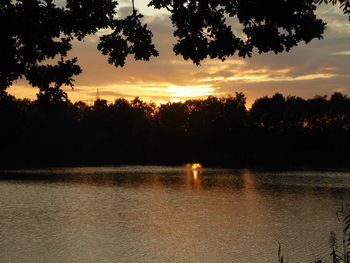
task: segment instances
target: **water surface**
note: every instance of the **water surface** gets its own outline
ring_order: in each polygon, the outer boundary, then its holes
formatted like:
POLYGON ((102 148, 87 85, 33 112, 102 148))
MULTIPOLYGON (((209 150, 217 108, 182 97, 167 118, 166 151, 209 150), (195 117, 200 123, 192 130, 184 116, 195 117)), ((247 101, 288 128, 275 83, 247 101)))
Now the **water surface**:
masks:
POLYGON ((329 255, 329 233, 340 229, 336 214, 338 207, 350 198, 350 171, 319 171, 275 172, 250 170, 206 169, 195 171, 182 167, 134 166, 126 167, 72 168, 5 171, 0 171, 0 262, 25 263, 51 262, 56 263, 128 262, 132 263, 183 262, 219 262, 276 262, 279 242, 282 247, 282 252, 290 262, 313 262, 315 258, 321 258, 329 255))

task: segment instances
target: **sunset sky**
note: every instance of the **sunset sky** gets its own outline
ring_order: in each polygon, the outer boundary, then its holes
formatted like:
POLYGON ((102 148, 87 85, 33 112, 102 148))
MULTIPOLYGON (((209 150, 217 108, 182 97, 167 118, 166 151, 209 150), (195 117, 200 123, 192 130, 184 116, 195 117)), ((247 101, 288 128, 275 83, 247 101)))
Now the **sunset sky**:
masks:
MULTIPOLYGON (((184 61, 181 56, 175 56, 172 50, 173 46, 176 41, 172 35, 173 29, 167 13, 163 11, 156 11, 147 7, 147 0, 136 0, 136 7, 145 15, 145 19, 153 33, 156 46, 160 53, 159 57, 153 58, 148 62, 135 62, 132 58, 128 59, 125 67, 117 68, 107 63, 107 57, 100 54, 96 47, 98 43, 98 36, 89 37, 83 42, 75 42, 71 55, 78 57, 83 73, 76 78, 75 89, 65 88, 72 101, 82 100, 89 103, 94 100, 98 88, 100 97, 111 102, 120 97, 131 99, 137 96, 144 100, 159 103, 163 102, 184 100, 190 98, 205 98, 210 95, 221 96, 233 95, 237 92, 243 92, 248 98, 248 107, 258 97, 272 94, 279 92, 285 95, 294 95, 310 98, 317 94, 322 95, 339 91, 350 96, 350 23, 337 7, 325 6, 319 7, 318 15, 328 23, 324 39, 320 40, 314 40, 306 45, 302 43, 288 53, 278 54, 254 54, 253 58, 245 59, 233 57, 223 62, 216 60, 207 60, 198 67, 189 61, 184 61)), ((34 99, 38 89, 30 87, 25 81, 21 80, 16 82, 8 91, 20 98, 30 98, 34 99)), ((118 15, 122 17, 131 13, 130 0, 121 0, 118 15)), ((235 25, 235 29, 239 30, 239 25, 235 25)))

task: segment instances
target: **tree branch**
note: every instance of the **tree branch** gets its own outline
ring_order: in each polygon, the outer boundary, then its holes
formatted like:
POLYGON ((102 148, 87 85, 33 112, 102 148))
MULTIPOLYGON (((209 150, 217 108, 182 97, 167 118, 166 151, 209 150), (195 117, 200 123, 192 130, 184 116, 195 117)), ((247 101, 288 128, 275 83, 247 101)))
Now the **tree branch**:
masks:
POLYGON ((132 0, 133 16, 134 15, 136 15, 135 2, 134 1, 136 0, 132 0))

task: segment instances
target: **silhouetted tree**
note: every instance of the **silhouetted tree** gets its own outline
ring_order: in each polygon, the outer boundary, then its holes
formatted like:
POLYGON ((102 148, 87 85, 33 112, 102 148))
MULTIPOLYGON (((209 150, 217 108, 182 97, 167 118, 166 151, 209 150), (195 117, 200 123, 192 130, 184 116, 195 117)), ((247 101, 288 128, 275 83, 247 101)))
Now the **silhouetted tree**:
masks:
POLYGON ((23 76, 33 85, 45 90, 51 87, 60 87, 64 85, 73 86, 73 76, 78 75, 81 71, 80 67, 76 64, 77 58, 67 59, 68 52, 72 49, 71 43, 72 39, 83 40, 86 35, 94 34, 100 29, 111 28, 112 34, 101 36, 98 48, 105 55, 109 55, 109 62, 119 66, 123 65, 127 55, 133 54, 136 60, 148 60, 150 56, 159 55, 151 41, 152 33, 141 22, 142 15, 135 10, 132 14, 124 19, 115 19, 117 2, 110 0, 70 0, 64 1, 64 7, 58 5, 52 0, 2 0, 0 4, 0 36, 1 40, 0 53, 0 90, 4 90, 11 85, 13 81, 23 76), (58 59, 57 65, 46 64, 49 59, 58 59))
POLYGON ((216 121, 215 134, 221 140, 221 144, 232 145, 232 147, 240 147, 241 139, 242 133, 246 133, 247 123, 246 117, 247 113, 245 105, 246 101, 246 96, 242 93, 236 93, 236 97, 230 96, 223 98, 219 99, 220 105, 220 113, 219 117, 216 121))
POLYGON ((345 95, 339 92, 336 92, 331 96, 330 101, 330 112, 333 114, 345 114, 349 112, 350 112, 350 99, 345 95))
MULTIPOLYGON (((73 86, 74 77, 82 72, 77 63, 77 58, 69 58, 68 53, 72 47, 72 39, 82 41, 86 36, 95 34, 101 29, 108 29, 111 33, 101 36, 97 47, 103 55, 108 55, 108 62, 116 66, 124 66, 127 55, 133 55, 136 60, 148 60, 153 56, 159 56, 152 41, 152 33, 141 21, 143 16, 135 9, 134 1, 131 1, 133 10, 129 16, 121 19, 116 17, 118 1, 112 0, 68 0, 57 3, 53 0, 1 0, 0 5, 0 87, 1 93, 18 78, 26 78, 32 85, 40 88, 40 92, 51 92, 51 88, 59 88, 63 85, 73 86)), ((316 38, 322 38, 326 23, 316 17, 316 9, 321 4, 339 4, 345 15, 350 14, 350 8, 348 0, 238 0, 234 1, 228 0, 197 1, 191 0, 151 0, 148 5, 157 9, 165 8, 169 11, 171 21, 174 27, 174 35, 177 39, 174 49, 175 53, 193 61, 197 66, 205 57, 223 59, 236 54, 241 57, 252 56, 254 49, 261 53, 272 51, 276 53, 288 51, 302 41, 307 43, 316 38), (235 17, 242 27, 243 36, 236 35, 230 22, 235 17)))
POLYGON ((292 129, 295 131, 299 131, 304 128, 305 124, 306 124, 307 108, 307 102, 303 99, 299 97, 293 96, 288 96, 286 100, 285 112, 285 116, 284 120, 285 124, 285 128, 290 130, 292 129))
POLYGON ((159 106, 154 117, 156 126, 154 126, 154 139, 155 151, 160 153, 159 159, 165 156, 174 160, 177 161, 182 158, 191 154, 188 150, 192 146, 189 140, 190 137, 188 131, 188 110, 185 103, 179 102, 174 103, 168 102, 167 104, 163 104, 159 106))
POLYGON ((186 107, 183 103, 179 102, 175 103, 168 102, 167 104, 163 104, 160 106, 156 116, 161 124, 167 126, 171 129, 177 129, 179 128, 186 129, 186 125, 188 116, 186 107))
POLYGON ((286 105, 286 101, 283 95, 277 93, 270 98, 266 97, 260 98, 254 102, 250 111, 251 116, 254 122, 259 126, 269 130, 272 129, 278 129, 283 128, 284 120, 284 114, 286 105))
POLYGON ((182 102, 164 104, 157 107, 151 103, 147 103, 137 98, 131 101, 118 99, 111 103, 101 99, 96 100, 92 106, 83 102, 71 103, 67 100, 43 104, 39 101, 19 100, 5 93, 0 99, 0 166, 57 165, 95 165, 129 163, 169 163, 173 164, 191 161, 200 161, 212 164, 247 166, 256 165, 297 165, 304 164, 323 165, 328 163, 336 165, 348 163, 350 144, 350 111, 348 98, 340 93, 333 94, 329 99, 325 96, 319 96, 307 100, 293 96, 285 97, 279 93, 269 97, 257 98, 249 112, 245 106, 246 98, 241 92, 223 99, 210 96, 206 99, 195 99, 182 102))
MULTIPOLYGON (((17 145, 21 136, 22 135, 25 123, 25 112, 27 109, 26 101, 21 101, 10 95, 6 94, 0 97, 0 148, 0 152, 10 155, 16 154, 13 146, 17 145)), ((0 159, 4 160, 4 158, 0 158, 0 159)))

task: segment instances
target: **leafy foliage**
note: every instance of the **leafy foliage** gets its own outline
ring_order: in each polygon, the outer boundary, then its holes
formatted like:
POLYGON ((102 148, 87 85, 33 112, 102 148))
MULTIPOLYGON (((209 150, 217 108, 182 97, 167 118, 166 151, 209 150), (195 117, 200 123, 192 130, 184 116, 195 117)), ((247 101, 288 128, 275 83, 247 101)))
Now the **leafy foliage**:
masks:
POLYGON ((72 47, 71 43, 73 39, 82 40, 88 35, 94 34, 101 29, 110 29, 113 33, 102 37, 98 47, 104 55, 109 55, 109 62, 122 67, 128 54, 133 54, 136 60, 147 60, 152 56, 159 55, 152 43, 152 34, 141 21, 142 15, 135 12, 130 16, 124 19, 115 19, 118 2, 110 0, 67 0, 65 7, 60 7, 52 0, 20 0, 16 1, 2 0, 0 4, 0 36, 1 40, 0 53, 0 90, 4 91, 7 87, 11 86, 14 80, 24 77, 34 86, 39 87, 41 93, 50 92, 52 87, 59 88, 63 85, 73 86, 73 77, 81 73, 81 69, 77 64, 77 58, 65 59, 72 47), (53 66, 53 62, 58 60, 57 64, 53 66))
MULTIPOLYGON (((73 86, 73 77, 81 73, 76 58, 66 59, 72 47, 71 43, 74 38, 82 42, 86 36, 96 34, 101 28, 111 32, 100 37, 99 50, 108 57, 109 63, 118 66, 124 66, 127 55, 131 55, 137 60, 147 60, 159 54, 152 42, 152 33, 142 21, 143 16, 135 8, 132 0, 133 13, 123 19, 117 19, 117 11, 118 2, 114 0, 62 0, 63 6, 59 6, 54 0, 0 0, 0 87, 1 93, 19 78, 27 78, 32 85, 40 88, 41 93, 53 87, 59 88, 63 85, 73 86), (38 81, 39 75, 43 79, 38 81)), ((321 4, 339 4, 345 15, 350 15, 350 5, 348 0, 203 0, 150 0, 149 6, 159 9, 164 8, 169 11, 174 30, 174 35, 178 40, 174 47, 174 52, 187 60, 191 60, 198 65, 207 57, 223 59, 236 54, 242 57, 251 56, 256 49, 259 53, 270 52, 278 53, 288 51, 302 41, 307 43, 316 38, 322 38, 326 23, 315 16, 316 8, 321 4), (234 32, 231 19, 236 19, 242 27, 242 32, 234 32)))
MULTIPOLYGON (((275 166, 322 165, 348 165, 348 160, 350 145, 350 99, 341 93, 335 93, 329 98, 321 96, 306 100, 298 97, 285 97, 281 94, 257 99, 249 111, 246 107, 246 99, 243 93, 237 93, 233 96, 218 98, 211 96, 205 99, 193 99, 185 102, 169 103, 158 106, 143 101, 137 98, 131 101, 117 99, 112 104, 102 99, 96 100, 92 106, 82 102, 71 103, 58 87, 51 87, 45 92, 39 92, 37 101, 19 100, 5 93, 0 94, 0 123, 2 128, 0 132, 0 152, 1 166, 8 165, 18 166, 39 165, 86 165, 131 163, 167 163, 174 164, 195 161, 208 165, 249 166, 275 166), (340 102, 340 107, 334 107, 340 102)), ((345 217, 346 233, 349 233, 349 217, 345 217)))
POLYGON ((140 20, 142 19, 143 15, 135 13, 133 15, 129 16, 122 20, 115 21, 114 26, 114 32, 108 35, 100 37, 101 42, 99 43, 98 48, 102 53, 104 55, 109 55, 108 63, 118 66, 124 66, 126 57, 130 54, 134 54, 135 60, 148 60, 152 56, 158 56, 158 51, 155 50, 155 47, 152 43, 152 33, 148 30, 146 25, 142 25, 140 20))
POLYGON ((174 36, 178 37, 178 42, 174 47, 175 54, 181 54, 186 60, 190 59, 197 64, 202 60, 209 56, 211 58, 218 58, 222 60, 237 53, 241 57, 251 56, 255 47, 259 53, 271 52, 280 53, 284 51, 288 51, 302 41, 307 43, 316 38, 321 39, 324 32, 325 23, 316 17, 315 12, 318 5, 317 1, 304 0, 292 1, 276 0, 272 1, 268 0, 237 0, 233 1, 229 0, 201 1, 171 0, 154 0, 149 3, 156 8, 167 8, 171 13, 171 19, 175 29, 174 36), (235 35, 232 29, 232 25, 229 21, 233 18, 237 18, 242 27, 243 36, 235 35))

